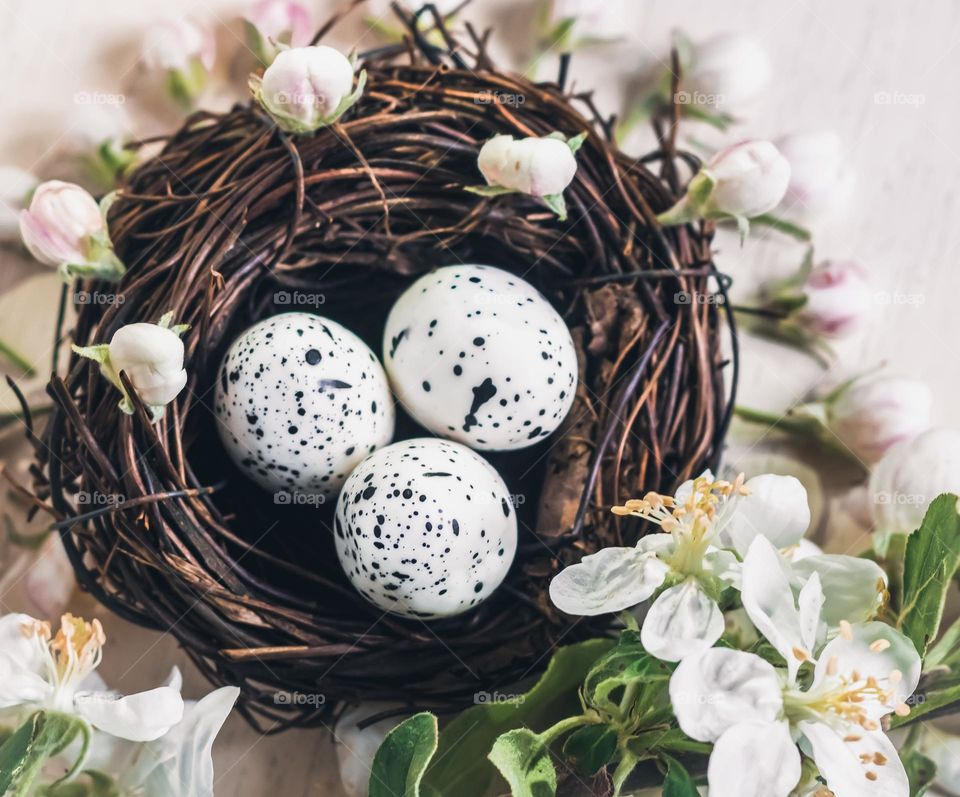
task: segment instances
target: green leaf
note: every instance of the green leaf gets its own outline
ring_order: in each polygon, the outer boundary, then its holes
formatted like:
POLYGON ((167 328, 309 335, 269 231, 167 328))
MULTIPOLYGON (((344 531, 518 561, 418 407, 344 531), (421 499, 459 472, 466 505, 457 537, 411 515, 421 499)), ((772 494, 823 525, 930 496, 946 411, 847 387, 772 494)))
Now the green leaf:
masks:
POLYGON ((429 763, 437 749, 438 739, 438 727, 436 717, 426 711, 410 717, 388 733, 375 756, 372 768, 369 789, 370 797, 420 797, 420 784, 429 763))
POLYGON ((622 789, 627 779, 633 772, 640 760, 641 759, 629 750, 624 750, 611 778, 614 789, 613 797, 619 797, 622 789))
POLYGON ((675 759, 665 755, 664 759, 668 767, 663 787, 663 797, 699 797, 699 793, 693 779, 682 765, 675 759))
POLYGON ((555 797, 557 784, 556 773, 551 760, 549 750, 537 734, 525 728, 520 728, 509 731, 498 738, 488 757, 497 767, 509 785, 513 797, 555 797))
POLYGON ((591 666, 614 645, 614 640, 595 639, 557 649, 541 679, 528 691, 509 700, 501 700, 499 695, 478 694, 478 705, 464 711, 446 726, 440 735, 438 751, 423 780, 437 794, 461 797, 483 797, 496 774, 487 757, 497 738, 507 731, 522 726, 537 730, 545 730, 561 719, 579 714, 582 708, 579 699, 578 690, 591 666))
POLYGON ((680 729, 666 727, 662 729, 645 731, 634 736, 629 740, 629 748, 638 755, 645 756, 656 753, 692 754, 709 755, 713 745, 691 739, 684 734, 680 729))
POLYGON ((909 784, 909 793, 911 797, 922 797, 934 781, 937 770, 936 764, 926 756, 916 750, 912 750, 901 754, 901 760, 907 773, 909 784))
POLYGON ((919 529, 911 535, 907 543, 904 565, 902 605, 896 626, 912 640, 922 658, 928 647, 938 634, 948 590, 960 564, 960 518, 957 495, 945 494, 935 499, 928 509, 919 529))
POLYGON ((573 154, 576 154, 588 137, 588 132, 585 131, 565 141, 573 154))
POLYGON ((573 732, 566 740, 563 746, 563 754, 582 774, 592 776, 612 761, 617 750, 618 738, 618 730, 607 724, 597 724, 580 728, 573 732))
MULTIPOLYGON (((632 631, 623 631, 617 645, 591 668, 584 682, 583 694, 586 704, 609 716, 620 717, 625 707, 621 707, 619 698, 613 694, 621 688, 638 687, 654 684, 665 685, 672 673, 672 667, 667 663, 659 660, 647 653, 640 641, 639 633, 632 631)), ((646 695, 643 689, 636 692, 636 701, 642 700, 646 695)))
POLYGON ((499 185, 481 185, 477 186, 464 186, 465 191, 481 196, 488 197, 494 197, 508 194, 519 193, 515 190, 499 185))
POLYGON ((562 193, 556 194, 548 195, 541 197, 542 201, 553 211, 560 221, 567 221, 567 209, 565 200, 562 193))
POLYGON ((37 712, 27 719, 0 747, 0 795, 9 793, 16 797, 22 797, 30 793, 34 783, 46 760, 61 753, 82 733, 84 739, 83 749, 67 776, 72 774, 81 765, 87 750, 90 736, 88 727, 80 718, 56 712, 37 712))
POLYGON ((753 217, 751 220, 754 224, 758 224, 780 232, 802 242, 809 242, 812 238, 811 230, 769 213, 753 217))
POLYGON ((6 794, 15 780, 21 773, 28 763, 30 750, 42 722, 43 715, 39 713, 33 715, 14 732, 10 734, 0 748, 0 794, 6 794))

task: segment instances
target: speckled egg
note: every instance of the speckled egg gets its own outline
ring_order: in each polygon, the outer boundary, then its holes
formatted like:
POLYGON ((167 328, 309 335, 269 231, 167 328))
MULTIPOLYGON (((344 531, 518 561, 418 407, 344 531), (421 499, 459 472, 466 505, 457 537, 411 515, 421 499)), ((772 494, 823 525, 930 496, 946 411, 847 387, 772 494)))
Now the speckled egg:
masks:
POLYGON ((338 499, 335 521, 335 544, 340 561, 353 585, 371 603, 394 614, 425 619, 448 617, 467 611, 487 598, 503 580, 511 565, 517 546, 517 516, 505 484, 494 468, 471 449, 454 442, 432 438, 421 438, 392 444, 371 454, 351 473, 338 499))
POLYGON ((228 349, 218 375, 214 406, 221 438, 232 459, 255 483, 277 493, 279 503, 317 504, 335 496, 354 467, 368 454, 391 441, 394 429, 395 411, 386 376, 376 356, 355 334, 329 319, 306 313, 286 313, 266 319, 247 329, 228 349))
POLYGON ((420 424, 436 434, 459 441, 479 450, 515 450, 537 443, 558 427, 572 406, 577 384, 577 358, 572 338, 561 316, 533 286, 509 272, 488 266, 464 265, 441 268, 415 281, 396 302, 388 317, 384 340, 384 363, 398 401, 420 424))

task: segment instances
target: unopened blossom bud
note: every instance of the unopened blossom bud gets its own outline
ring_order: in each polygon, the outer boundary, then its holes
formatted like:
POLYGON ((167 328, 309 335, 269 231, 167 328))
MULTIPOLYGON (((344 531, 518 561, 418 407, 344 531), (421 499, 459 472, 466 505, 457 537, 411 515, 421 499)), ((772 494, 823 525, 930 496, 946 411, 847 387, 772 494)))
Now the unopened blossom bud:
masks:
POLYGON ((60 268, 66 278, 74 274, 97 276, 114 279, 123 273, 123 267, 112 252, 107 231, 106 221, 96 200, 84 189, 74 184, 55 180, 43 183, 35 190, 28 209, 20 213, 20 232, 24 243, 32 255, 43 263, 60 268))
POLYGON ((541 197, 562 193, 572 181, 577 169, 576 159, 568 144, 562 139, 554 137, 530 137, 518 140, 509 135, 498 135, 486 142, 481 149, 478 159, 478 167, 489 185, 494 185, 534 196, 541 197))
POLYGON ((778 149, 790 164, 791 174, 787 192, 781 205, 783 212, 794 215, 815 214, 837 207, 848 196, 852 181, 840 137, 835 132, 815 132, 781 137, 775 142, 778 149))
POLYGON ((856 331, 871 309, 872 298, 865 271, 858 263, 851 261, 825 261, 811 270, 801 287, 804 302, 796 314, 797 321, 810 333, 829 338, 842 338, 856 331))
POLYGON ((247 25, 247 34, 250 45, 264 65, 272 63, 279 50, 278 45, 298 48, 308 45, 312 35, 313 25, 310 13, 302 4, 288 0, 261 0, 252 6, 245 18, 247 25))
POLYGON ((169 90, 174 99, 184 107, 190 107, 195 99, 205 88, 216 57, 216 43, 213 32, 186 18, 171 18, 157 23, 151 27, 144 44, 143 58, 149 68, 166 73, 169 81, 169 90))
POLYGON ((880 459, 886 451, 899 442, 911 439, 930 428, 932 393, 925 383, 911 379, 888 376, 859 379, 843 387, 825 402, 825 418, 827 427, 839 438, 840 442, 866 463, 873 463, 880 459))
POLYGON ((120 373, 124 372, 141 400, 151 408, 155 420, 162 416, 164 406, 174 400, 186 384, 188 376, 184 366, 184 347, 180 334, 187 328, 183 326, 170 327, 169 313, 157 324, 140 322, 122 326, 114 333, 109 344, 73 348, 76 353, 99 363, 104 376, 125 394, 120 406, 124 412, 133 413, 133 406, 120 378, 120 373))
POLYGON ((353 90, 354 68, 350 60, 335 48, 321 45, 289 49, 279 53, 260 79, 251 77, 251 87, 256 98, 282 129, 296 133, 308 133, 333 123, 353 104, 359 99, 365 80, 365 73, 361 73, 357 88, 353 90))
POLYGON ((627 32, 623 23, 629 9, 625 0, 604 0, 600 3, 595 0, 548 0, 547 19, 547 31, 553 45, 557 33, 569 27, 570 35, 575 42, 588 42, 613 41, 624 37, 627 32))
POLYGON ((890 448, 873 469, 869 484, 873 518, 878 531, 890 533, 910 533, 919 528, 927 509, 935 498, 944 493, 960 494, 960 430, 935 428, 925 432, 910 440, 904 440, 890 448))
POLYGON ((682 86, 694 102, 715 107, 724 106, 735 108, 751 102, 766 88, 773 73, 768 55, 754 39, 742 34, 721 34, 702 43, 689 46, 688 62, 682 78, 682 86))
POLYGON ((19 219, 21 211, 27 207, 31 193, 37 185, 37 179, 30 173, 22 169, 12 166, 0 166, 0 240, 5 241, 16 239, 19 235, 20 224, 19 219))
POLYGON ((684 223, 700 218, 734 218, 743 225, 747 219, 758 217, 774 209, 784 197, 790 177, 790 166, 772 143, 762 140, 749 140, 730 146, 713 156, 690 182, 685 195, 678 203, 657 218, 666 226, 684 223))

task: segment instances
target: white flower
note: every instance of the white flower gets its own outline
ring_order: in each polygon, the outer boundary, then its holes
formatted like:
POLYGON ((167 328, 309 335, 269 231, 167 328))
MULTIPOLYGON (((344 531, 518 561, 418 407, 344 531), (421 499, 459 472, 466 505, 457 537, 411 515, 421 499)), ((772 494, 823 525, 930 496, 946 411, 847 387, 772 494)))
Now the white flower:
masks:
POLYGON ((650 598, 663 587, 644 618, 640 639, 648 651, 659 658, 674 662, 712 646, 724 631, 724 617, 716 602, 725 588, 739 585, 738 558, 725 547, 744 554, 757 534, 763 534, 783 549, 799 542, 810 521, 804 488, 795 478, 770 475, 757 476, 744 483, 741 475, 735 482, 715 482, 709 474, 682 485, 673 499, 650 492, 645 498, 614 509, 618 514, 639 516, 659 525, 665 533, 644 536, 635 547, 606 548, 561 571, 550 584, 550 596, 556 607, 569 614, 592 616, 624 610, 650 598))
POLYGON ((38 184, 37 178, 25 170, 12 166, 0 166, 0 240, 4 241, 13 240, 19 236, 20 224, 19 219, 21 211, 27 208, 29 197, 38 184))
POLYGON ((252 47, 263 64, 268 65, 273 61, 278 51, 277 45, 291 46, 297 48, 308 45, 313 31, 313 24, 310 12, 300 3, 289 0, 260 0, 251 7, 245 18, 248 25, 248 38, 252 47))
POLYGON ((162 687, 126 697, 107 691, 95 671, 101 660, 105 635, 99 621, 85 622, 68 614, 63 616, 59 631, 52 636, 50 625, 23 614, 11 614, 0 618, 0 710, 19 712, 45 709, 75 716, 106 734, 133 741, 150 741, 160 737, 182 719, 183 703, 178 690, 172 687, 162 687))
POLYGON ((357 724, 383 710, 395 707, 384 703, 367 703, 348 708, 340 717, 334 731, 335 746, 341 782, 344 792, 350 797, 368 797, 370 777, 375 756, 385 737, 404 718, 395 716, 384 719, 362 729, 357 724))
POLYGON ((830 338, 839 338, 847 336, 858 330, 872 307, 872 297, 864 268, 854 261, 826 261, 811 269, 801 288, 804 300, 795 317, 803 327, 812 333, 830 338))
POLYGON ((789 185, 781 207, 784 212, 794 215, 814 214, 836 209, 849 194, 852 180, 841 139, 835 132, 824 132, 786 135, 776 140, 775 145, 790 164, 791 174, 789 185))
POLYGON ((854 380, 829 397, 824 404, 825 421, 827 426, 854 454, 866 463, 875 463, 893 445, 904 440, 909 440, 930 428, 933 397, 930 388, 922 381, 890 376, 877 376, 854 380))
POLYGON ((365 81, 365 73, 361 73, 357 88, 353 91, 354 67, 350 60, 335 48, 321 45, 295 48, 280 52, 261 78, 252 77, 250 85, 255 97, 281 128, 289 132, 307 133, 332 124, 360 98, 365 81))
POLYGON ((205 87, 216 57, 216 41, 212 31, 187 18, 178 17, 162 20, 151 26, 144 43, 143 57, 148 68, 166 73, 169 79, 169 89, 174 99, 187 108, 205 87))
POLYGON ((553 136, 524 138, 519 140, 507 135, 498 135, 486 142, 481 149, 478 159, 478 167, 489 185, 499 186, 538 197, 544 197, 562 193, 572 181, 578 168, 574 152, 564 139, 553 136))
POLYGON ((186 703, 183 719, 164 736, 154 741, 135 746, 120 769, 117 784, 121 794, 131 797, 214 797, 214 770, 212 756, 212 747, 217 735, 228 717, 240 693, 237 687, 223 687, 212 692, 196 702, 190 701, 186 703))
POLYGON ((746 221, 771 211, 780 203, 786 191, 790 175, 790 166, 771 142, 759 140, 750 140, 733 145, 714 155, 690 182, 685 196, 675 205, 657 217, 666 226, 684 223, 700 218, 733 218, 739 222, 742 230, 746 230, 746 221))
POLYGON ((944 792, 955 797, 960 794, 960 736, 948 733, 941 729, 928 724, 919 750, 936 764, 935 786, 944 792))
POLYGON ((64 263, 83 264, 89 261, 93 240, 105 233, 106 224, 96 200, 84 189, 74 184, 54 180, 43 183, 36 188, 28 209, 20 213, 20 229, 24 244, 36 259, 48 265, 59 266, 64 263))
POLYGON ((601 3, 594 0, 548 0, 547 27, 549 31, 556 32, 562 26, 569 25, 576 40, 584 42, 612 41, 623 38, 627 31, 623 23, 628 11, 626 0, 605 0, 601 3))
POLYGON ((869 484, 873 518, 878 531, 886 533, 911 533, 919 527, 931 502, 942 493, 960 493, 960 430, 936 428, 927 431, 910 440, 905 440, 891 447, 873 469, 869 484))
POLYGON ((766 87, 772 75, 772 69, 768 55, 754 39, 742 34, 722 34, 694 46, 688 45, 687 62, 682 81, 682 88, 701 103, 705 105, 735 107, 742 106, 754 100, 766 87))
MULTIPOLYGON (((184 346, 180 336, 186 327, 169 327, 170 318, 167 314, 159 324, 137 323, 124 325, 115 332, 109 344, 73 348, 76 353, 100 363, 103 375, 120 390, 124 391, 119 372, 125 372, 140 398, 153 410, 155 419, 160 417, 166 404, 174 400, 186 384, 188 376, 184 366, 184 346)), ((133 413, 133 406, 126 394, 120 405, 124 412, 133 413)))
POLYGON ((783 584, 783 571, 772 560, 779 555, 762 536, 753 542, 743 564, 744 606, 756 626, 785 657, 789 668, 786 674, 753 653, 722 648, 711 649, 682 660, 670 680, 670 697, 681 729, 691 738, 715 744, 708 769, 710 797, 787 797, 801 779, 801 759, 797 744, 814 760, 829 789, 841 797, 909 797, 908 778, 893 745, 881 730, 880 719, 893 712, 908 713, 906 701, 918 684, 922 663, 911 641, 890 626, 875 621, 854 626, 843 622, 840 634, 819 648, 823 627, 818 610, 824 599, 819 577, 813 575, 797 596, 783 584), (797 679, 797 670, 805 664, 813 664, 812 678, 805 689, 797 679))

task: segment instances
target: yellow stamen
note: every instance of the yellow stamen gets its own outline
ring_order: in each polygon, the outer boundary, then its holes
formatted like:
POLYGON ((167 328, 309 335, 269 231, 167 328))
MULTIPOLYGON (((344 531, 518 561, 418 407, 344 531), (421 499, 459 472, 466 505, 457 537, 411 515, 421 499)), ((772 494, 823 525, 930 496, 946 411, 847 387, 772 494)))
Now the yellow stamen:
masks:
POLYGON ((883 652, 889 648, 892 644, 886 639, 877 639, 869 646, 871 651, 877 653, 883 652))

